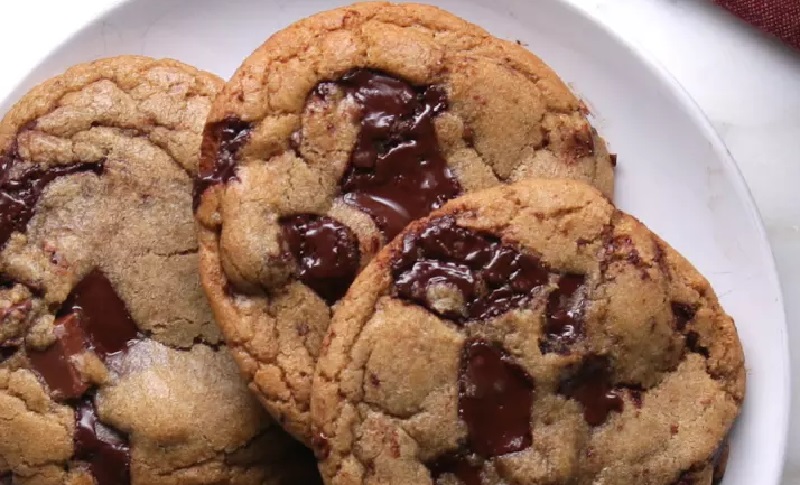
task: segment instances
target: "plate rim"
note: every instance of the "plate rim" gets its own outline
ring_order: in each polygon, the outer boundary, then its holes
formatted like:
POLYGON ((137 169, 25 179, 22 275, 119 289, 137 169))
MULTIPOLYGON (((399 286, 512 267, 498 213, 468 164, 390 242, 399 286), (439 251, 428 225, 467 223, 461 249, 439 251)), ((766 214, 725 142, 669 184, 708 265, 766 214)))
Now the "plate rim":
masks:
MULTIPOLYGON (((771 284, 775 299, 774 305, 780 308, 779 336, 781 341, 780 356, 783 385, 780 389, 781 399, 776 400, 780 408, 780 440, 776 443, 778 452, 774 466, 775 470, 769 474, 777 485, 781 484, 788 450, 789 424, 791 416, 792 374, 788 333, 788 317, 784 300, 784 291, 781 284, 773 249, 764 224, 764 220, 741 170, 736 160, 704 111, 683 85, 656 55, 644 46, 638 45, 633 35, 626 37, 588 8, 581 7, 576 0, 543 0, 555 4, 559 4, 572 14, 586 19, 643 66, 671 94, 678 105, 697 126, 717 157, 722 161, 722 166, 736 191, 742 196, 747 216, 753 222, 760 244, 759 252, 766 265, 766 280, 771 284)), ((45 64, 59 51, 105 18, 133 3, 153 0, 107 0, 107 2, 86 16, 81 24, 77 25, 38 57, 30 69, 23 74, 0 101, 0 106, 7 105, 9 110, 21 95, 36 84, 28 83, 28 76, 45 64)), ((388 0, 400 3, 425 3, 425 0, 388 0)), ((351 0, 352 3, 365 0, 351 0)))

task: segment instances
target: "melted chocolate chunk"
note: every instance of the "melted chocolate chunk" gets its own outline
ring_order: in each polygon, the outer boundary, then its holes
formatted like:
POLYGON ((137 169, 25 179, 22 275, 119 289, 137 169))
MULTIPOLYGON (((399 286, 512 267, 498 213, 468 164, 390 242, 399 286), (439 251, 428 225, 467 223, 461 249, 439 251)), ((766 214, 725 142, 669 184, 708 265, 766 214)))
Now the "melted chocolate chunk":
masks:
POLYGON ((453 217, 444 217, 432 222, 422 232, 409 234, 404 238, 401 252, 392 265, 392 272, 395 283, 393 290, 396 296, 418 303, 436 314, 459 322, 492 318, 516 308, 522 308, 530 302, 535 292, 547 284, 549 272, 543 263, 532 255, 520 252, 517 248, 503 243, 495 236, 479 233, 457 226, 453 217), (446 287, 460 293, 463 299, 463 308, 441 310, 431 298, 431 290, 438 287, 446 287))
POLYGON ((622 412, 624 403, 620 392, 614 389, 611 379, 609 364, 607 358, 595 355, 589 355, 577 370, 561 381, 558 392, 581 403, 583 407, 585 421, 592 426, 598 426, 604 423, 611 411, 622 412))
POLYGON ((39 351, 29 351, 28 356, 31 367, 46 383, 51 394, 54 398, 62 400, 75 399, 80 397, 89 389, 89 384, 85 382, 72 359, 86 350, 85 344, 86 336, 78 318, 74 313, 57 319, 54 328, 55 342, 46 349, 39 351))
POLYGON ((329 217, 305 214, 285 217, 280 220, 283 240, 298 264, 298 279, 314 291, 330 305, 342 298, 353 281, 359 269, 360 251, 357 238, 348 227, 329 217))
POLYGON ((139 337, 139 332, 124 303, 114 290, 107 278, 98 270, 93 270, 79 282, 68 296, 58 313, 54 331, 56 340, 50 347, 41 351, 29 351, 28 356, 31 367, 45 382, 54 398, 64 400, 80 398, 89 388, 89 384, 84 381, 72 358, 86 351, 92 350, 107 362, 126 351, 131 343, 139 337))
MULTIPOLYGON (((470 301, 474 299, 477 285, 475 274, 467 267, 454 263, 422 260, 415 262, 410 270, 400 275, 395 283, 398 293, 411 300, 433 306, 429 301, 428 291, 433 288, 446 286, 458 291, 465 301, 470 301)), ((438 308, 433 310, 447 318, 458 319, 465 317, 465 309, 462 305, 461 308, 447 309, 438 308)))
POLYGON ((87 462, 91 473, 97 485, 125 485, 130 483, 130 451, 127 437, 99 421, 91 398, 87 398, 77 405, 75 414, 74 459, 87 462))
POLYGON ((440 477, 444 475, 452 475, 458 479, 464 485, 482 485, 482 461, 479 457, 467 455, 457 451, 456 453, 445 455, 435 460, 427 465, 434 482, 440 477))
POLYGON ((35 214, 38 201, 47 186, 57 178, 84 172, 92 172, 98 176, 102 174, 104 169, 104 161, 89 163, 80 163, 64 166, 40 167, 35 166, 19 171, 13 169, 22 162, 15 144, 9 152, 0 156, 0 248, 4 246, 14 232, 25 232, 28 223, 35 214))
POLYGON ((335 84, 357 103, 361 110, 361 128, 351 155, 350 164, 341 182, 344 201, 370 215, 388 240, 400 232, 410 221, 420 218, 460 194, 461 188, 440 151, 433 121, 435 117, 447 109, 447 97, 443 88, 436 86, 417 88, 395 77, 359 68, 344 75, 337 83, 324 83, 318 86, 315 94, 324 98, 334 91, 335 84))
POLYGON ((687 304, 673 301, 671 303, 671 307, 675 321, 675 324, 678 331, 684 331, 690 321, 694 318, 696 311, 693 307, 687 304))
POLYGON ((557 288, 549 294, 546 310, 544 329, 544 334, 540 343, 540 348, 543 353, 551 352, 568 353, 569 347, 584 335, 584 326, 583 319, 586 302, 585 276, 578 274, 565 274, 560 277, 557 288))
POLYGON ((478 339, 473 339, 466 342, 463 352, 459 380, 458 410, 460 418, 465 422, 468 432, 467 440, 470 450, 485 458, 489 458, 522 450, 529 447, 532 443, 531 422, 531 415, 534 392, 533 379, 522 367, 512 362, 510 357, 501 349, 485 341, 478 339))
POLYGON ((102 359, 114 354, 126 351, 130 343, 139 337, 138 329, 122 299, 118 295, 109 281, 101 271, 95 269, 85 276, 74 288, 62 305, 58 315, 63 316, 75 313, 86 336, 87 343, 102 359))
POLYGON ((250 137, 252 124, 231 116, 222 121, 206 125, 203 138, 202 155, 198 174, 194 182, 194 198, 193 205, 196 210, 204 192, 211 186, 227 183, 230 179, 235 177, 235 171, 238 160, 238 153, 250 137))

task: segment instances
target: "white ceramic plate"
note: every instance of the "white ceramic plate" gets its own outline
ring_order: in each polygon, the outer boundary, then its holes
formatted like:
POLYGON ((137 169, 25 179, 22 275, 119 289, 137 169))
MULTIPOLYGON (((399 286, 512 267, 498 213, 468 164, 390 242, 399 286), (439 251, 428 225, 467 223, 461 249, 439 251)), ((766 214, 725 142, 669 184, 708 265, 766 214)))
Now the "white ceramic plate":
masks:
MULTIPOLYGON (((497 36, 523 41, 561 74, 587 103, 595 117, 595 124, 619 155, 617 202, 622 208, 640 218, 692 261, 711 280, 728 312, 734 316, 745 348, 748 373, 748 391, 743 413, 735 429, 725 485, 777 485, 780 479, 788 420, 789 372, 786 328, 781 295, 769 246, 756 210, 742 178, 728 152, 694 103, 667 73, 646 56, 562 0, 428 0, 487 28, 497 36)), ((4 109, 34 84, 78 62, 119 54, 141 54, 159 57, 173 57, 227 77, 253 49, 276 30, 314 12, 347 3, 334 0, 115 0, 121 5, 98 18, 58 48, 22 81, 17 90, 1 104, 4 109)))

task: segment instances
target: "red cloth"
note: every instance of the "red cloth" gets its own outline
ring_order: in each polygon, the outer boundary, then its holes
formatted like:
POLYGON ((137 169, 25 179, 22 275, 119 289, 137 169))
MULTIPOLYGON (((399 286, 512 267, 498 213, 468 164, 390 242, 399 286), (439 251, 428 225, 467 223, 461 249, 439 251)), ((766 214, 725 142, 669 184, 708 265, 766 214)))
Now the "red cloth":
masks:
POLYGON ((726 8, 739 17, 763 30, 772 34, 796 48, 800 48, 800 0, 713 0, 718 4, 726 8))

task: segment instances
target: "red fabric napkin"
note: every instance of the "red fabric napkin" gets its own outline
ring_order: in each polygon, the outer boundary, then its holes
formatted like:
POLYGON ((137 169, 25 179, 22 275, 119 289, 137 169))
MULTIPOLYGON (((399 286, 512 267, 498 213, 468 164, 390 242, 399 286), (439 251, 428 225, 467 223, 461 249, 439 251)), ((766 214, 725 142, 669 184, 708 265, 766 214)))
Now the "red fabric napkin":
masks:
POLYGON ((772 34, 796 48, 800 48, 800 0, 713 0, 718 4, 726 8, 739 17, 763 30, 772 34))

